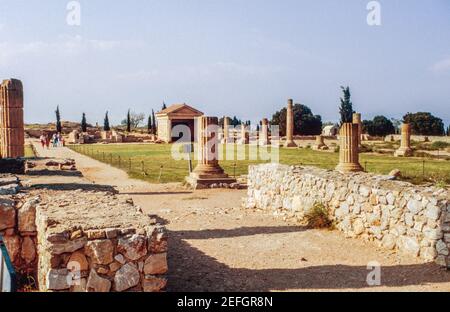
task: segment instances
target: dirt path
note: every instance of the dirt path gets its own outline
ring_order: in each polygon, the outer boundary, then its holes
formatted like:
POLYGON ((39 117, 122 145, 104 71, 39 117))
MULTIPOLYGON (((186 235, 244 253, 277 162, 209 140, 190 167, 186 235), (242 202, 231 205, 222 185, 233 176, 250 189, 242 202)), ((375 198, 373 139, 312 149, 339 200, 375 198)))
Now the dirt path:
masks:
POLYGON ((263 212, 241 209, 241 203, 246 191, 215 190, 189 191, 177 184, 157 185, 131 179, 122 171, 64 148, 47 151, 37 147, 38 153, 43 157, 74 158, 85 180, 98 184, 112 184, 123 194, 128 195, 149 214, 157 214, 166 225, 170 233, 169 262, 171 270, 169 276, 169 291, 383 291, 450 291, 450 274, 433 264, 424 265, 409 257, 402 257, 356 239, 346 239, 338 232, 310 230, 285 222, 263 212), (374 261, 381 264, 381 287, 371 287, 367 286, 368 263, 374 261))

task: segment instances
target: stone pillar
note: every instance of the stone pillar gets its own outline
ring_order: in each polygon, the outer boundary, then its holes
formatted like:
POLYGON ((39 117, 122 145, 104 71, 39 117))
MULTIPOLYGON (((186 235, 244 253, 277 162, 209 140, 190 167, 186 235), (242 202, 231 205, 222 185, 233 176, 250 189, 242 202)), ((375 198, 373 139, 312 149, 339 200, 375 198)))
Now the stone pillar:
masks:
POLYGON ((328 150, 328 146, 325 144, 324 137, 321 135, 317 136, 316 137, 316 142, 314 146, 313 147, 314 150, 328 150))
POLYGON ((225 116, 223 122, 223 135, 222 144, 228 144, 229 142, 229 137, 230 139, 229 132, 229 118, 225 116))
POLYGON ((17 158, 24 157, 24 124, 23 101, 23 88, 21 80, 11 79, 9 80, 4 80, 0 87, 0 93, 1 137, 0 146, 1 144, 0 156, 3 158, 17 158))
POLYGON ((362 142, 363 138, 362 133, 362 121, 361 114, 359 113, 354 113, 353 116, 353 123, 358 125, 358 147, 361 147, 362 142))
POLYGON ((217 117, 199 117, 197 121, 197 128, 198 134, 197 149, 198 165, 186 180, 188 183, 196 188, 204 188, 209 187, 214 184, 219 184, 223 183, 228 184, 235 183, 236 180, 229 177, 219 165, 219 145, 218 137, 219 129, 217 117))
POLYGON ((296 143, 295 143, 293 139, 294 133, 294 119, 293 104, 293 100, 289 98, 287 108, 286 130, 286 141, 284 146, 288 148, 293 147, 298 147, 296 143))
POLYGON ((259 144, 262 146, 268 145, 270 144, 269 137, 269 122, 267 118, 265 118, 262 120, 262 124, 259 136, 259 144))
POLYGON ((401 145, 399 149, 395 152, 395 156, 398 157, 402 156, 403 157, 410 157, 414 154, 413 153, 411 146, 411 125, 406 123, 403 123, 401 129, 401 145))
POLYGON ((336 170, 344 173, 349 172, 356 172, 363 171, 363 169, 359 163, 358 134, 359 135, 358 129, 358 125, 354 123, 344 123, 341 128, 339 137, 340 141, 340 152, 339 163, 336 170))
POLYGON ((240 133, 241 131, 239 142, 238 140, 238 144, 243 145, 245 145, 249 143, 249 134, 247 133, 246 126, 245 124, 241 124, 241 126, 240 133))

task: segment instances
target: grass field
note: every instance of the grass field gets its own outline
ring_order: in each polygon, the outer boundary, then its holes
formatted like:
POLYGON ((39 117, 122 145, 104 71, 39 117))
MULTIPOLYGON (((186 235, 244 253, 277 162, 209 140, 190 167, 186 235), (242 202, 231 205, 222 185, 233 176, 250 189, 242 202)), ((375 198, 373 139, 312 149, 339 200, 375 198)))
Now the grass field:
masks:
POLYGON ((35 154, 33 150, 32 146, 27 144, 26 146, 25 144, 25 158, 34 158, 35 156, 35 154))
MULTIPOLYGON (((182 182, 189 172, 187 160, 174 160, 171 156, 172 145, 126 144, 116 144, 102 145, 95 145, 74 145, 69 147, 76 151, 124 170, 128 172, 131 177, 145 180, 153 183, 182 182)), ((440 160, 429 158, 397 158, 383 155, 361 154, 360 159, 361 164, 369 172, 387 174, 393 169, 399 169, 407 180, 416 183, 431 181, 442 184, 442 181, 450 185, 450 161, 440 160)), ((291 165, 311 165, 326 169, 334 169, 338 162, 338 153, 320 152, 305 148, 301 149, 288 149, 280 148, 280 163, 291 165)), ((263 163, 269 161, 248 160, 243 160, 224 160, 220 162, 225 171, 231 176, 247 174, 249 165, 263 163)), ((246 156, 249 155, 249 149, 256 153, 256 147, 246 146, 246 156)), ((196 161, 192 161, 195 168, 196 161)))

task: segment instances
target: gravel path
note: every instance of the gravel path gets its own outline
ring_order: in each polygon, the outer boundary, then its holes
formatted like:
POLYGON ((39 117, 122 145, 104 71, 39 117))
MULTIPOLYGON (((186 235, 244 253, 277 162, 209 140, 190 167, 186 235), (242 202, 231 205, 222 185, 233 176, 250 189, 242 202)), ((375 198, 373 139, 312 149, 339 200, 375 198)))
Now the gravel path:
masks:
POLYGON ((170 232, 169 249, 169 291, 450 291, 450 273, 432 264, 422 264, 413 258, 401 256, 379 249, 373 244, 354 239, 346 239, 341 233, 334 231, 309 230, 273 217, 265 212, 241 209, 241 203, 246 191, 217 190, 189 191, 177 184, 156 185, 128 178, 125 172, 76 153, 66 148, 46 151, 37 146, 38 153, 44 157, 71 158, 76 160, 78 169, 83 173, 83 179, 95 184, 114 185, 121 193, 131 197, 146 213, 158 215, 170 232), (367 264, 374 261, 381 264, 381 286, 369 287, 366 281, 369 272, 367 264))

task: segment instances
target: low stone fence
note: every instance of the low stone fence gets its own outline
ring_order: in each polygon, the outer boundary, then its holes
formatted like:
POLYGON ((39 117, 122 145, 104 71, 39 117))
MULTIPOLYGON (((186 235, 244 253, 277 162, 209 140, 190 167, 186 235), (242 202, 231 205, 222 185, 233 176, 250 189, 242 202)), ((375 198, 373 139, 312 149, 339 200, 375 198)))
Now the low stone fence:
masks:
POLYGON ((419 187, 405 182, 391 181, 385 176, 377 176, 365 173, 347 174, 307 167, 296 167, 274 164, 250 166, 248 178, 248 197, 246 202, 247 208, 257 208, 271 211, 275 214, 302 221, 315 203, 322 203, 328 208, 330 217, 334 220, 336 227, 350 237, 360 237, 366 240, 375 242, 387 249, 400 251, 421 258, 426 262, 435 261, 440 265, 450 267, 450 200, 448 190, 431 187, 419 187))
POLYGON ((16 270, 23 275, 33 275, 36 270, 37 261, 36 250, 36 228, 34 220, 36 204, 36 198, 31 198, 25 199, 23 194, 18 194, 19 188, 19 181, 16 177, 10 176, 8 177, 0 177, 0 233, 3 237, 12 262, 16 270))
POLYGON ((131 291, 158 292, 164 290, 167 283, 166 274, 168 270, 167 259, 167 235, 164 227, 145 214, 128 199, 108 192, 80 190, 66 191, 48 190, 31 190, 14 195, 0 196, 0 230, 15 268, 22 276, 26 275, 34 277, 38 283, 40 291, 89 292, 116 292, 131 291))

